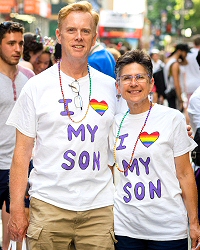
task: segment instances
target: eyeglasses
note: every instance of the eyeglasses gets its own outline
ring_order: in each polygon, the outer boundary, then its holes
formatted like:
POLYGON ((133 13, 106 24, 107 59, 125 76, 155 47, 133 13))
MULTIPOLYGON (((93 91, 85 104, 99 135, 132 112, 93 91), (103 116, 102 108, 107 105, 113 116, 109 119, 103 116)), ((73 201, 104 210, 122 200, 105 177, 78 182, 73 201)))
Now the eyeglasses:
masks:
POLYGON ((148 79, 147 77, 151 78, 150 77, 150 75, 148 74, 137 74, 135 75, 123 75, 119 77, 118 76, 118 80, 123 84, 126 85, 131 84, 133 79, 136 79, 134 80, 138 83, 146 83, 148 79))
POLYGON ((81 98, 79 91, 80 93, 80 86, 78 81, 76 80, 70 84, 69 85, 74 93, 77 93, 77 96, 75 96, 74 101, 75 107, 77 108, 81 108, 81 111, 83 106, 82 98, 82 96, 81 98))

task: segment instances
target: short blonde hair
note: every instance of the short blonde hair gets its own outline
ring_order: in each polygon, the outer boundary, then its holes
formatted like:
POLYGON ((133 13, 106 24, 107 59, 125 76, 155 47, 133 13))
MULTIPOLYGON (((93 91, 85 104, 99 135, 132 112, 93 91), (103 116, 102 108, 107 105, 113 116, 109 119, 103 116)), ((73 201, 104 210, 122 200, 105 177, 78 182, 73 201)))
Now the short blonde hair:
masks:
POLYGON ((64 7, 59 11, 58 16, 58 28, 60 29, 62 25, 62 22, 71 12, 76 11, 86 12, 90 13, 93 19, 95 27, 95 30, 97 30, 97 28, 99 20, 99 14, 95 11, 93 9, 91 4, 87 1, 81 1, 76 3, 70 4, 64 7))

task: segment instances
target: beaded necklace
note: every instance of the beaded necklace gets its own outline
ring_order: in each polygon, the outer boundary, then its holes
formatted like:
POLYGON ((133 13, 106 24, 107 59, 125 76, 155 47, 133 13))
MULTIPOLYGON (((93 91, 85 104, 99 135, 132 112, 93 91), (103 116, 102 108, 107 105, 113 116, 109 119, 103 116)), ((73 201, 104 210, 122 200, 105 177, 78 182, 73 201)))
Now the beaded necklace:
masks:
POLYGON ((77 123, 81 122, 82 121, 86 118, 87 115, 89 110, 91 97, 92 87, 92 82, 90 72, 89 65, 87 65, 89 78, 90 85, 89 90, 89 101, 87 109, 85 114, 82 119, 81 119, 77 121, 73 120, 70 115, 69 111, 68 106, 66 103, 66 100, 64 96, 64 93, 62 85, 61 73, 60 66, 60 60, 58 63, 58 67, 59 79, 61 91, 63 99, 64 105, 65 108, 68 114, 68 116, 72 122, 77 123))
POLYGON ((120 132, 124 121, 126 117, 130 112, 130 110, 127 111, 123 117, 120 123, 116 138, 115 140, 113 152, 114 156, 114 167, 115 165, 117 169, 121 172, 126 172, 130 167, 133 160, 134 155, 136 148, 138 142, 141 134, 146 124, 150 114, 152 107, 152 102, 150 102, 150 107, 145 120, 143 125, 141 129, 134 145, 133 150, 131 156, 131 158, 127 167, 125 170, 120 169, 118 164, 117 161, 116 153, 117 141, 118 141, 120 132))

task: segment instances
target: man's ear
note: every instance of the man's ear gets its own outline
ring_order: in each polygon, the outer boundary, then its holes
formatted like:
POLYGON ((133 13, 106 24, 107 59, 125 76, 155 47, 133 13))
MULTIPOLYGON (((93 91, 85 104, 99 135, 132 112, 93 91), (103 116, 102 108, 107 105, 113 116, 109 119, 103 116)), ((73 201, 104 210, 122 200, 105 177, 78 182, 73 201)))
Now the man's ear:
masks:
POLYGON ((60 35, 60 31, 57 27, 55 34, 56 32, 56 36, 57 42, 61 44, 60 37, 61 33, 60 35))

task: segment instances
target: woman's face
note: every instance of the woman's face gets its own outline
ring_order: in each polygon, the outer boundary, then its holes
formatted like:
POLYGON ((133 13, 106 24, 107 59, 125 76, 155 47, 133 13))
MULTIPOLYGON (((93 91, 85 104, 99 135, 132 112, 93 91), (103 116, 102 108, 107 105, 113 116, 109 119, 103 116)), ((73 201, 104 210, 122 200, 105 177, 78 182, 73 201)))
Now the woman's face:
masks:
POLYGON ((124 66, 121 72, 120 80, 118 81, 116 86, 117 86, 118 91, 127 102, 129 104, 141 104, 146 102, 150 103, 149 102, 148 96, 152 90, 154 83, 153 77, 151 80, 148 74, 148 73, 145 68, 141 65, 137 63, 132 63, 125 66, 124 66))
POLYGON ((37 59, 33 65, 34 69, 34 72, 36 75, 40 73, 46 69, 48 68, 51 58, 51 54, 49 53, 42 53, 37 59))
POLYGON ((30 57, 31 57, 29 61, 32 65, 33 65, 41 54, 42 54, 43 50, 40 51, 35 54, 33 52, 29 52, 30 57))

